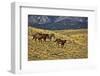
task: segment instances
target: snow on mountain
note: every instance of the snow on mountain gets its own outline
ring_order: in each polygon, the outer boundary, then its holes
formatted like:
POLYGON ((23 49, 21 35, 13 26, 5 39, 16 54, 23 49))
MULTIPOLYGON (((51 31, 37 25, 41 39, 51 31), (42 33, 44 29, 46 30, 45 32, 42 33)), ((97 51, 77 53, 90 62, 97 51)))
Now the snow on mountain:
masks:
POLYGON ((49 21, 51 20, 47 17, 49 16, 41 16, 35 15, 37 16, 29 15, 28 20, 29 23, 32 24, 43 24, 51 22, 49 21))
POLYGON ((78 17, 64 16, 53 16, 39 15, 29 15, 28 18, 28 25, 39 28, 54 29, 68 29, 75 28, 73 29, 78 28, 87 28, 88 22, 88 18, 86 17, 78 17))
POLYGON ((50 19, 46 16, 41 16, 37 19, 39 19, 39 22, 37 23, 42 24, 49 23, 50 21, 50 19))
POLYGON ((68 17, 64 17, 60 16, 61 17, 56 18, 55 22, 58 22, 63 20, 67 18, 68 17))

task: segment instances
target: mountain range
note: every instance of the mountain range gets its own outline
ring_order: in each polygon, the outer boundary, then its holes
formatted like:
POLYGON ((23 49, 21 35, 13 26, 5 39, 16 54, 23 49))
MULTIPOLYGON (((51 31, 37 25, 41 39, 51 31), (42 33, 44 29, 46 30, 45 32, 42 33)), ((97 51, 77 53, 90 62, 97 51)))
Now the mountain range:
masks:
POLYGON ((70 29, 76 29, 87 28, 88 26, 88 17, 78 17, 64 16, 53 16, 39 15, 28 15, 28 25, 36 28, 40 28, 44 29, 55 30, 70 29))

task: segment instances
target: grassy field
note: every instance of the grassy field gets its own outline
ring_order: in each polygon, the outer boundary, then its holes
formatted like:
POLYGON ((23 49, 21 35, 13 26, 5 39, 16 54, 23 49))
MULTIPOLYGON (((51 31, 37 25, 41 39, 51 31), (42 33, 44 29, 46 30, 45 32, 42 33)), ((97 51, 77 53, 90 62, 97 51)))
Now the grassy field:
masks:
POLYGON ((83 29, 71 30, 44 30, 31 27, 28 27, 28 59, 29 61, 34 60, 47 60, 62 59, 74 59, 87 58, 88 56, 87 39, 88 38, 87 35, 88 34, 87 31, 88 33, 87 29, 83 29), (32 40, 32 34, 37 32, 46 33, 51 34, 51 33, 55 34, 55 37, 58 38, 64 39, 70 41, 70 43, 66 43, 64 47, 62 48, 57 46, 57 44, 53 41, 55 40, 49 41, 43 42, 45 41, 40 42, 37 40, 38 41, 32 40))

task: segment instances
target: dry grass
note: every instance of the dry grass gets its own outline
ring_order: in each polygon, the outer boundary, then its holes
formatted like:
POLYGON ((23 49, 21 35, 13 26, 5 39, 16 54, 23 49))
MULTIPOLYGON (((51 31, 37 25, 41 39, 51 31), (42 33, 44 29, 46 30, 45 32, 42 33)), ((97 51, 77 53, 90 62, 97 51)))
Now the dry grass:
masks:
POLYGON ((51 31, 47 30, 38 29, 31 27, 29 27, 28 30, 28 35, 29 33, 28 38, 28 59, 29 61, 34 60, 46 60, 61 59, 73 59, 86 58, 88 57, 87 42, 87 31, 86 29, 72 30, 55 30, 51 31), (56 38, 66 39, 67 40, 71 41, 71 43, 65 44, 64 48, 58 47, 56 43, 55 44, 54 40, 50 41, 42 42, 32 40, 32 34, 37 32, 48 33, 48 34, 53 33, 55 34, 56 38))

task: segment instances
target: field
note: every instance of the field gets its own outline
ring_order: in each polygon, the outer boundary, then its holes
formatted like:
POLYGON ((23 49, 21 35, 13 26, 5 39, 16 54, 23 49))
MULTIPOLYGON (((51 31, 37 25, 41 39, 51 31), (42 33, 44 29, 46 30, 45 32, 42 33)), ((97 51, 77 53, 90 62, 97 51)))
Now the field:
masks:
POLYGON ((34 28, 29 26, 28 29, 28 59, 29 61, 36 60, 47 60, 62 59, 77 59, 88 58, 88 50, 87 45, 88 47, 87 43, 88 43, 87 41, 88 35, 87 31, 88 33, 87 29, 83 29, 69 30, 46 30, 34 28), (40 42, 37 40, 38 41, 32 40, 32 34, 37 32, 40 32, 50 34, 52 33, 56 35, 54 36, 57 38, 64 39, 69 41, 69 43, 66 43, 63 48, 62 48, 58 46, 57 46, 56 42, 54 42, 55 39, 54 39, 51 41, 47 40, 45 43, 44 41, 40 42))

